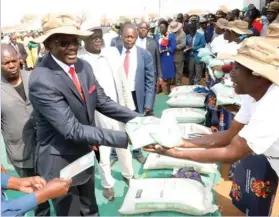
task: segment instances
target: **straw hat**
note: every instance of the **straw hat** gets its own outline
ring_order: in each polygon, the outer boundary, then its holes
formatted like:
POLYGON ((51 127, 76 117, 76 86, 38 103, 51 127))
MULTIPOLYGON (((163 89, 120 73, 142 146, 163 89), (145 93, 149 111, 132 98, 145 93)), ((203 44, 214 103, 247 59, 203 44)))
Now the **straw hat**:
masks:
POLYGON ((253 74, 257 76, 261 76, 269 80, 279 86, 279 50, 274 45, 269 43, 265 38, 259 37, 251 37, 244 40, 239 49, 237 54, 233 56, 231 55, 221 55, 223 54, 218 55, 218 58, 223 59, 228 59, 233 60, 248 68, 253 71, 253 74))
POLYGON ((234 20, 236 21, 232 21, 228 23, 227 29, 228 29, 235 32, 240 35, 253 34, 253 31, 249 30, 248 27, 249 26, 248 22, 240 20, 234 20))
POLYGON ((173 32, 174 33, 178 31, 180 28, 181 30, 182 24, 181 23, 176 21, 172 21, 169 26, 168 29, 169 32, 173 32))
POLYGON ((217 26, 222 29, 226 29, 229 23, 229 21, 223 18, 219 18, 215 24, 217 26))
POLYGON ((273 23, 269 25, 267 30, 266 37, 263 38, 268 41, 268 43, 272 44, 278 48, 279 48, 279 23, 273 23))
POLYGON ((279 23, 273 23, 269 25, 267 31, 266 36, 269 37, 275 37, 279 39, 279 23))
POLYGON ((279 2, 271 2, 268 7, 267 12, 272 12, 279 13, 279 2))
POLYGON ((79 30, 79 26, 77 22, 72 15, 66 14, 49 14, 42 18, 41 25, 43 33, 43 35, 33 40, 33 42, 38 43, 42 43, 51 36, 55 34, 61 34, 74 35, 84 37, 89 36, 93 34, 93 32, 87 31, 83 31, 79 30))

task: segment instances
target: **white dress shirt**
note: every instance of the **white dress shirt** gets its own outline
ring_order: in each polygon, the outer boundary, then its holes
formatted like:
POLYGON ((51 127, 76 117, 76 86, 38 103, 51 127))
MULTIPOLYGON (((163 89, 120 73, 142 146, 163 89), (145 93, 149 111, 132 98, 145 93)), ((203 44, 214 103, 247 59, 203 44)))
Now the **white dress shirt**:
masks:
MULTIPOLYGON (((129 88, 132 92, 135 91, 135 82, 136 78, 137 64, 137 47, 135 46, 134 45, 132 49, 130 49, 129 60, 129 67, 128 78, 128 82, 129 88)), ((123 64, 124 66, 124 62, 126 55, 126 49, 124 46, 122 52, 121 56, 123 64)))
MULTIPOLYGON (((70 73, 69 74, 70 67, 74 67, 75 69, 75 66, 73 65, 70 66, 66 64, 59 60, 51 54, 50 54, 51 56, 54 60, 63 70, 72 80, 72 77, 70 73)), ((76 73, 76 77, 79 81, 77 74, 76 73)))
POLYGON ((271 166, 279 177, 279 117, 278 113, 279 109, 279 101, 274 99, 278 98, 279 92, 279 87, 273 83, 263 97, 258 101, 249 96, 245 96, 242 103, 241 108, 235 117, 235 120, 245 125, 243 129, 239 132, 239 136, 245 139, 248 145, 254 153, 259 154, 264 154, 267 158, 271 166))
POLYGON ((147 38, 146 37, 143 39, 142 40, 139 36, 136 42, 136 45, 144 49, 146 49, 147 38))

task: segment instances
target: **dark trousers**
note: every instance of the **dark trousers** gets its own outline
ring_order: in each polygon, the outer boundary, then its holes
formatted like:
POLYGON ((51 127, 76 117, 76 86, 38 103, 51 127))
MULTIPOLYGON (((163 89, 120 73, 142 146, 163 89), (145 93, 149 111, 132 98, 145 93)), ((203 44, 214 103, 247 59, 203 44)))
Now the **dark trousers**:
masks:
MULTIPOLYGON (((35 216, 50 216, 50 205, 48 201, 43 203, 39 205, 38 205, 37 209, 34 212, 35 216)), ((14 167, 16 171, 20 177, 29 177, 36 176, 36 175, 33 168, 21 168, 14 166, 14 167)))
POLYGON ((98 208, 95 195, 94 172, 93 175, 85 184, 77 186, 74 186, 70 188, 66 196, 55 199, 52 200, 55 208, 56 214, 56 216, 99 216, 98 208))
MULTIPOLYGON (((141 156, 143 156, 142 151, 141 149, 137 149, 132 151, 133 158, 143 157, 141 156)), ((133 91, 132 94, 133 99, 136 110, 134 111, 139 112, 138 106, 137 104, 136 91, 133 91)), ((112 160, 118 160, 118 158, 115 148, 112 148, 110 158, 112 160)))

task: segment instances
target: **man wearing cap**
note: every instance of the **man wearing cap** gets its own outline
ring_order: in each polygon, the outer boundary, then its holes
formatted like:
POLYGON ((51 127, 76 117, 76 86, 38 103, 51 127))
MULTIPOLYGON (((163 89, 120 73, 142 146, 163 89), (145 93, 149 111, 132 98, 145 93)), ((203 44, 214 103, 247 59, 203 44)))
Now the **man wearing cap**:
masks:
POLYGON ((271 44, 267 43, 264 38, 258 37, 253 37, 245 40, 236 55, 223 56, 219 58, 231 59, 235 61, 235 66, 231 73, 231 77, 234 84, 235 93, 245 95, 240 111, 237 113, 231 126, 228 130, 190 140, 185 140, 181 146, 184 150, 173 148, 169 150, 158 145, 145 148, 145 150, 176 158, 191 160, 204 163, 231 163, 239 160, 253 153, 260 155, 264 154, 267 158, 271 166, 279 176, 279 116, 279 101, 277 100, 279 93, 279 75, 278 71, 279 65, 279 50, 271 44), (207 148, 204 150, 192 150, 189 148, 207 148))
POLYGON ((169 25, 168 30, 168 31, 174 33, 176 38, 176 49, 174 55, 174 59, 176 75, 176 85, 181 85, 182 83, 182 77, 184 66, 184 54, 183 52, 186 46, 186 35, 182 29, 181 28, 182 24, 180 22, 174 21, 169 25))
POLYGON ((202 17, 199 22, 200 26, 199 24, 200 28, 196 31, 199 33, 204 35, 205 33, 205 32, 207 25, 208 22, 206 18, 204 17, 202 17))
MULTIPOLYGON (((96 110, 106 116, 124 123, 139 115, 125 107, 121 106, 108 97, 97 81, 93 73, 92 68, 89 63, 81 59, 77 58, 77 54, 79 46, 79 37, 89 37, 93 32, 79 30, 77 23, 73 16, 66 14, 49 14, 42 19, 42 27, 44 34, 33 41, 37 43, 43 43, 49 52, 32 72, 29 83, 29 90, 30 100, 33 106, 36 122, 38 147, 36 153, 36 167, 38 174, 44 177, 47 181, 60 176, 60 171, 65 167, 79 158, 89 153, 94 149, 98 153, 98 146, 101 145, 127 149, 129 138, 125 132, 104 129, 95 127, 94 115, 96 110)), ((94 175, 94 168, 92 166, 86 170, 73 177, 72 185, 67 195, 53 200, 53 203, 57 216, 95 216, 99 214, 95 196, 94 175)))
POLYGON ((267 14, 267 19, 270 24, 272 23, 279 22, 275 19, 277 19, 279 12, 279 2, 271 2, 268 7, 266 12, 267 14))
POLYGON ((215 32, 217 35, 217 37, 211 42, 210 46, 213 53, 218 53, 220 48, 221 50, 222 48, 225 43, 227 43, 224 38, 224 34, 229 22, 225 19, 221 18, 215 23, 215 32))
POLYGON ((208 14, 206 17, 208 21, 208 24, 205 31, 205 37, 206 43, 211 43, 214 38, 213 37, 215 32, 214 31, 214 22, 216 22, 216 16, 213 14, 208 14))

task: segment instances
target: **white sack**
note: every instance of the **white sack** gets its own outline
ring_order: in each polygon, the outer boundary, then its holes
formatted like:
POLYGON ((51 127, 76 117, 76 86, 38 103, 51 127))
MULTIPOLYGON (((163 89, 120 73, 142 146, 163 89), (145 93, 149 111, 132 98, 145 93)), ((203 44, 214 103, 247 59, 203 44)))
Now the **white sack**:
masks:
MULTIPOLYGON (((211 164, 201 163, 193 161, 181 159, 174 158, 157 154, 155 153, 150 153, 148 156, 144 165, 144 169, 170 169, 179 168, 192 167, 198 172, 202 174, 213 174, 217 172, 217 168, 218 168, 216 164, 211 164)), ((189 151, 190 151, 195 149, 189 149, 189 151)))
POLYGON ((195 93, 194 90, 194 89, 199 87, 201 88, 204 86, 200 85, 186 85, 177 87, 171 89, 171 94, 170 92, 169 97, 173 97, 181 95, 185 95, 193 93, 195 93))
POLYGON ((241 96, 236 94, 233 87, 225 86, 224 84, 220 83, 219 83, 215 85, 210 89, 215 93, 217 101, 216 102, 217 105, 230 105, 234 104, 235 105, 239 105, 240 107, 242 99, 241 96))
POLYGON ((158 127, 156 132, 155 133, 151 133, 151 135, 156 142, 156 143, 168 148, 176 147, 177 146, 181 145, 183 141, 182 136, 179 125, 175 117, 170 116, 166 116, 161 118, 159 127, 158 127))
POLYGON ((187 124, 179 124, 180 129, 182 136, 183 139, 189 139, 189 135, 194 134, 212 134, 212 132, 210 128, 197 124, 185 123, 187 124))
POLYGON ((209 213, 213 213, 218 210, 218 206, 214 205, 213 194, 210 187, 205 187, 200 183, 194 180, 188 179, 171 178, 167 179, 160 179, 144 179, 138 180, 132 179, 130 185, 129 189, 127 193, 121 208, 120 208, 119 212, 126 215, 165 211, 171 211, 183 213, 191 215, 196 215, 201 216, 209 213))
POLYGON ((207 98, 203 95, 195 93, 191 93, 191 94, 175 96, 170 98, 166 103, 171 107, 178 108, 198 108, 205 107, 205 98, 207 98))
POLYGON ((182 143, 182 136, 180 132, 180 129, 176 120, 174 116, 166 116, 165 118, 159 119, 150 115, 149 117, 137 117, 128 122, 125 127, 127 133, 131 141, 133 150, 141 148, 148 145, 155 144, 159 144, 165 147, 170 148, 178 146, 182 143))
POLYGON ((162 114, 162 118, 165 116, 171 116, 175 117, 178 123, 197 123, 199 124, 204 122, 205 121, 205 117, 206 111, 200 110, 202 109, 188 108, 168 108, 170 109, 165 109, 162 114))

